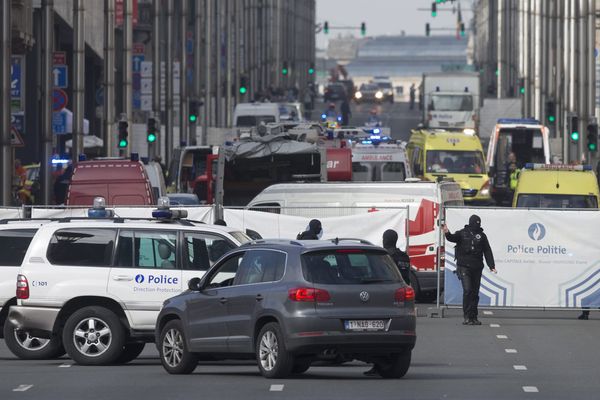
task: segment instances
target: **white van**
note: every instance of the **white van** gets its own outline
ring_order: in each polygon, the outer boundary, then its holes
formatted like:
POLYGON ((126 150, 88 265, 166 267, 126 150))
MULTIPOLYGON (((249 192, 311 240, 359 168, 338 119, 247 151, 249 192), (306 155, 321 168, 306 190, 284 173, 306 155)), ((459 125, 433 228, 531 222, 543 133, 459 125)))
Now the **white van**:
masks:
MULTIPOLYGON (((464 204, 461 189, 459 183, 447 181, 439 182, 412 181, 414 182, 316 183, 293 183, 273 185, 265 189, 248 204, 247 208, 262 211, 313 218, 348 215, 378 211, 378 208, 409 207, 409 252, 412 270, 411 283, 417 293, 435 291, 437 287, 437 269, 436 256, 440 241, 440 226, 439 222, 441 206, 455 206, 464 204)), ((395 227, 401 236, 405 227, 395 227)), ((350 231, 347 236, 353 237, 350 231)), ((442 256, 444 250, 440 248, 442 256)))
POLYGON ((237 104, 234 110, 233 121, 233 127, 253 127, 257 126, 261 123, 280 123, 280 111, 278 103, 264 103, 254 102, 252 103, 241 103, 237 104))

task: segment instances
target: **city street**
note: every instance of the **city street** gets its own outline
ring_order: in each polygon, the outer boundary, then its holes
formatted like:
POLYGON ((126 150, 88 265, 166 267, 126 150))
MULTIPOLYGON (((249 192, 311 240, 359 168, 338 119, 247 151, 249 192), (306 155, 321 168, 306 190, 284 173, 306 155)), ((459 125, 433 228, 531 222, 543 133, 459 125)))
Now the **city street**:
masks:
POLYGON ((127 399, 134 398, 155 399, 257 399, 274 398, 297 399, 508 399, 597 399, 597 333, 600 326, 598 315, 593 312, 589 321, 577 321, 575 311, 487 311, 480 316, 483 326, 462 326, 459 309, 447 310, 444 318, 430 318, 426 316, 428 304, 420 304, 417 326, 417 342, 409 372, 403 379, 393 380, 365 377, 362 373, 368 369, 367 365, 355 362, 333 367, 313 366, 306 373, 282 380, 265 380, 252 362, 202 362, 191 376, 170 376, 163 370, 154 347, 148 344, 141 358, 127 365, 103 367, 84 367, 76 365, 68 358, 48 361, 31 361, 17 360, 0 343, 0 399, 127 399))

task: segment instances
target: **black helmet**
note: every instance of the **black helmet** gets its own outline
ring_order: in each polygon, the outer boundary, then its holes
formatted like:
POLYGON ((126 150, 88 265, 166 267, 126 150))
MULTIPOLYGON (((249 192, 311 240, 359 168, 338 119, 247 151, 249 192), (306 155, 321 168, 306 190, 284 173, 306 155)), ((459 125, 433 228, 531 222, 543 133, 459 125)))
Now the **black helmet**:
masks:
POLYGON ((469 219, 469 226, 473 228, 480 228, 481 226, 481 220, 479 216, 474 214, 469 219))

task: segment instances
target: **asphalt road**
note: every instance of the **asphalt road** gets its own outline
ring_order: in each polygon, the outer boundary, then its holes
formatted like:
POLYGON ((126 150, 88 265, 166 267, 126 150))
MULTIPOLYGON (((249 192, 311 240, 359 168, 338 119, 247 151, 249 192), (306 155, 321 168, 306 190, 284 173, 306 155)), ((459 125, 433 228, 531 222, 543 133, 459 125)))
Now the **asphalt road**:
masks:
POLYGON ((382 122, 382 126, 391 127, 392 138, 407 141, 410 136, 410 130, 416 128, 421 120, 421 115, 417 104, 413 110, 409 110, 409 103, 398 102, 393 104, 387 103, 380 104, 364 103, 358 104, 352 103, 351 108, 352 114, 350 120, 351 125, 356 126, 363 126, 369 117, 372 109, 376 110, 378 115, 382 122))
MULTIPOLYGON (((443 318, 418 317, 417 341, 410 370, 402 380, 387 380, 362 376, 368 365, 356 362, 336 367, 314 366, 304 374, 281 380, 268 380, 261 377, 256 366, 249 362, 227 362, 201 363, 194 373, 188 376, 171 376, 163 370, 153 346, 148 344, 141 358, 123 366, 93 367, 76 366, 68 358, 46 361, 26 361, 15 359, 0 341, 0 399, 41 399, 46 400, 79 399, 277 399, 403 399, 598 399, 598 373, 600 314, 592 312, 590 321, 576 321, 577 312, 494 311, 491 315, 480 315, 483 326, 462 326, 459 310, 449 310, 443 318)), ((419 305, 420 313, 425 316, 427 305, 419 305)))

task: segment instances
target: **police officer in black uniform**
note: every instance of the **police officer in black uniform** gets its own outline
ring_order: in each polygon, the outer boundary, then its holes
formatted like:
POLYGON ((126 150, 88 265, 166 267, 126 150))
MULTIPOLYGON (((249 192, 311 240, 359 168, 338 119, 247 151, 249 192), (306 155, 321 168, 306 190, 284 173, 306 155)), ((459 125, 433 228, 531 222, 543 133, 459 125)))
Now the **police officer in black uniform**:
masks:
POLYGON ((319 237, 322 233, 322 226, 321 222, 317 219, 312 219, 309 223, 308 229, 297 236, 297 240, 319 240, 319 237))
POLYGON ((410 285, 410 259, 408 254, 397 248, 397 244, 398 236, 397 232, 391 229, 387 229, 383 234, 383 246, 387 252, 388 252, 395 262, 402 277, 405 282, 410 285))
POLYGON ((457 262, 457 274, 462 283, 463 289, 463 306, 464 320, 463 325, 481 325, 481 323, 477 318, 478 314, 479 290, 483 267, 483 257, 492 272, 496 273, 494 258, 486 235, 481 227, 481 221, 480 217, 476 215, 472 215, 469 219, 469 224, 452 235, 446 225, 441 226, 448 241, 456 243, 455 251, 457 262))

